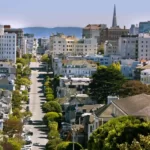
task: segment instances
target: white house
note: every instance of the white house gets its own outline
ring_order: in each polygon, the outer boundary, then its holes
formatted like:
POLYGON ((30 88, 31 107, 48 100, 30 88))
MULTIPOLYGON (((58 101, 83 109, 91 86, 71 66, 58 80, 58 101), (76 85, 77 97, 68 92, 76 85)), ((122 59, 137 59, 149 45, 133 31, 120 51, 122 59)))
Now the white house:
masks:
POLYGON ((90 77, 95 71, 96 73, 97 68, 97 64, 95 62, 88 60, 62 60, 58 58, 53 60, 53 66, 54 74, 66 76, 73 77, 90 77))
POLYGON ((150 84, 150 69, 146 69, 146 70, 141 71, 141 82, 144 84, 150 84))
POLYGON ((0 60, 7 60, 11 61, 15 63, 16 61, 16 34, 14 33, 9 33, 5 32, 4 34, 4 26, 1 25, 0 28, 0 60))

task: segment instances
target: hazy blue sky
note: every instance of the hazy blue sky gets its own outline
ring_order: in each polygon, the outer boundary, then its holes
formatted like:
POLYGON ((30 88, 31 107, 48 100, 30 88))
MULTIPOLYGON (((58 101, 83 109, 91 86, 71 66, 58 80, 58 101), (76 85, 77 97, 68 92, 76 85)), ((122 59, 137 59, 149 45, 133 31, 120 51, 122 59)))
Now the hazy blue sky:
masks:
POLYGON ((13 27, 17 27, 38 26, 52 27, 61 26, 80 26, 82 27, 90 23, 104 23, 109 25, 107 26, 111 26, 112 22, 113 7, 116 3, 117 11, 117 22, 122 28, 124 24, 129 27, 131 23, 139 23, 139 21, 145 21, 150 20, 150 0, 107 0, 62 0, 0 0, 0 24, 12 24, 13 27))

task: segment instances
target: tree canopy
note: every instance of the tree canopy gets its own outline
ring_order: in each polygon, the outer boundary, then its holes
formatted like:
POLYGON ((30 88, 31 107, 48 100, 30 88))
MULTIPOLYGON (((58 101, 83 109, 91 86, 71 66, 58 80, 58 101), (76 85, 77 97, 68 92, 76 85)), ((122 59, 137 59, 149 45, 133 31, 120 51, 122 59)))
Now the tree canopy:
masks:
MULTIPOLYGON (((73 143, 71 142, 61 142, 61 143, 57 145, 57 150, 72 150, 73 146, 73 143)), ((83 149, 81 145, 78 143, 74 143, 75 150, 79 150, 83 149)))
POLYGON ((13 137, 13 134, 20 134, 22 131, 23 124, 22 124, 21 120, 16 117, 12 116, 10 116, 9 119, 5 120, 4 123, 4 127, 3 132, 4 130, 4 135, 8 135, 9 137, 13 137))
POLYGON ((50 101, 46 103, 44 103, 42 107, 45 112, 54 112, 61 113, 62 111, 61 107, 59 103, 55 101, 50 101))
POLYGON ((133 96, 139 94, 145 93, 146 94, 150 94, 150 86, 148 86, 139 81, 135 80, 129 80, 125 82, 122 86, 120 90, 119 96, 120 95, 122 97, 133 96))
POLYGON ((60 122, 61 120, 62 114, 61 113, 53 112, 49 112, 45 114, 43 118, 43 120, 47 125, 48 127, 49 122, 54 122, 52 121, 60 122))
POLYGON ((122 144, 118 145, 118 148, 121 150, 150 150, 150 135, 147 136, 139 135, 139 141, 138 141, 135 139, 133 140, 131 144, 129 144, 126 142, 122 144))
POLYGON ((44 54, 41 59, 42 62, 48 62, 49 60, 48 54, 44 54))
POLYGON ((92 82, 90 83, 89 88, 90 88, 89 93, 92 98, 92 99, 96 100, 100 103, 106 103, 108 95, 119 95, 119 91, 121 87, 125 80, 124 77, 121 73, 119 69, 120 68, 117 63, 117 65, 112 64, 114 65, 112 65, 108 67, 104 66, 100 66, 97 68, 97 72, 93 74, 92 78, 92 82))
POLYGON ((14 92, 13 90, 12 97, 12 107, 15 108, 20 108, 21 107, 22 95, 19 90, 15 90, 14 92))
POLYGON ((97 149, 106 150, 119 150, 118 145, 125 143, 131 144, 134 139, 138 140, 139 138, 139 134, 146 136, 150 133, 150 124, 149 122, 145 122, 143 119, 139 119, 134 117, 127 116, 123 116, 118 118, 112 119, 102 126, 100 126, 97 130, 92 133, 88 142, 88 149, 93 150, 99 150, 97 149))

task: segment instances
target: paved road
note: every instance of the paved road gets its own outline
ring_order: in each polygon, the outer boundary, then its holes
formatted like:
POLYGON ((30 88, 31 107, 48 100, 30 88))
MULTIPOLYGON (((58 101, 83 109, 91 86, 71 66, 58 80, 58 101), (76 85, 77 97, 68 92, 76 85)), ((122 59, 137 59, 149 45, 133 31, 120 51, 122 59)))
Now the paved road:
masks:
MULTIPOLYGON (((42 73, 35 70, 33 72, 32 70, 31 79, 32 83, 30 93, 30 99, 29 108, 33 115, 32 117, 33 123, 33 125, 26 125, 26 127, 24 128, 31 129, 33 132, 33 136, 31 136, 31 137, 33 144, 36 143, 40 143, 40 146, 34 146, 33 145, 32 150, 39 150, 43 149, 47 142, 47 136, 45 130, 44 132, 45 127, 46 126, 42 125, 42 119, 44 115, 42 112, 41 107, 42 103, 45 101, 43 96, 43 92, 41 91, 42 83, 41 84, 42 78, 38 78, 39 74, 41 74, 42 73)), ((39 65, 39 63, 38 62, 34 63, 36 62, 32 63, 31 64, 32 68, 33 66, 38 67, 39 65)))

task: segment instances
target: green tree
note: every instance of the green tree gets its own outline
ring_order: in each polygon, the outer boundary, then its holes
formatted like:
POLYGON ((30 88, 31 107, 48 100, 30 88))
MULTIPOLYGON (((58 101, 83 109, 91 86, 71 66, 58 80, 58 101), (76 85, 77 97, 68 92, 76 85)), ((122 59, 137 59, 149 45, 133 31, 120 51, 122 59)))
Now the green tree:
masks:
POLYGON ((28 86, 32 83, 29 79, 25 78, 17 78, 16 80, 16 84, 20 86, 23 85, 28 86))
POLYGON ((16 63, 20 63, 24 66, 27 65, 27 60, 23 58, 17 58, 16 63))
POLYGON ((56 122, 50 122, 48 126, 50 130, 58 130, 58 123, 56 122))
POLYGON ((53 94, 53 92, 52 88, 46 87, 45 90, 45 94, 53 94))
POLYGON ((22 72, 23 77, 24 76, 28 76, 31 75, 31 70, 28 66, 24 68, 22 72))
POLYGON ((4 121, 4 130, 3 128, 4 135, 8 135, 9 137, 13 137, 14 134, 19 134, 23 131, 22 130, 23 125, 20 119, 16 117, 12 116, 10 116, 10 118, 4 121))
POLYGON ((46 97, 46 101, 53 101, 54 99, 54 95, 52 94, 47 94, 46 97))
POLYGON ((117 150, 119 149, 118 146, 119 145, 126 142, 129 144, 131 144, 134 139, 139 139, 138 135, 141 134, 147 136, 150 132, 150 124, 149 122, 145 122, 143 119, 139 119, 134 117, 126 116, 122 117, 120 117, 118 118, 112 119, 102 126, 100 126, 97 130, 92 133, 88 142, 88 149, 92 150, 96 150, 100 149, 103 150, 107 149, 108 150, 117 150))
POLYGON ((12 107, 15 108, 20 108, 21 107, 22 95, 19 90, 15 90, 14 92, 13 90, 12 97, 12 107))
POLYGON ((139 135, 139 140, 134 139, 131 144, 126 143, 128 142, 118 145, 118 148, 121 150, 150 150, 150 135, 147 136, 139 135))
POLYGON ((2 145, 3 149, 4 150, 21 150, 21 148, 23 145, 23 141, 17 138, 9 138, 5 140, 4 140, 1 145, 2 145))
POLYGON ((59 122, 60 123, 62 116, 62 114, 60 113, 53 112, 49 112, 44 115, 43 120, 48 127, 49 123, 50 122, 54 122, 52 121, 59 122))
POLYGON ((45 149, 48 150, 56 150, 56 146, 60 143, 61 143, 62 140, 59 138, 55 139, 53 139, 49 140, 47 144, 46 145, 45 149))
POLYGON ((48 134, 48 139, 50 140, 56 138, 60 138, 60 134, 59 134, 58 130, 51 130, 48 134))
POLYGON ((118 69, 118 66, 117 68, 112 66, 107 67, 105 66, 100 66, 97 68, 97 72, 93 74, 92 79, 92 81, 89 86, 90 90, 89 89, 89 94, 92 98, 93 99, 98 101, 98 103, 106 103, 108 95, 118 95, 121 87, 125 80, 124 77, 118 69))
POLYGON ((44 54, 41 59, 42 62, 48 62, 49 60, 48 54, 44 54))
MULTIPOLYGON (((71 142, 61 142, 61 143, 57 145, 57 150, 72 150, 73 147, 73 143, 71 142)), ((75 150, 80 150, 84 148, 78 143, 74 143, 75 150)))
POLYGON ((144 93, 146 94, 150 94, 150 86, 148 86, 139 81, 135 80, 129 80, 125 82, 122 86, 120 90, 120 94, 119 92, 120 97, 125 97, 132 96, 144 93))
POLYGON ((42 107, 45 112, 54 112, 61 113, 62 111, 61 107, 59 103, 55 101, 50 101, 46 103, 44 103, 42 107))

